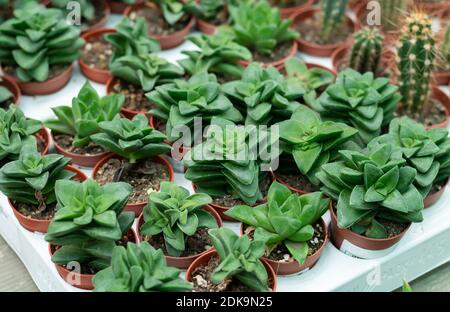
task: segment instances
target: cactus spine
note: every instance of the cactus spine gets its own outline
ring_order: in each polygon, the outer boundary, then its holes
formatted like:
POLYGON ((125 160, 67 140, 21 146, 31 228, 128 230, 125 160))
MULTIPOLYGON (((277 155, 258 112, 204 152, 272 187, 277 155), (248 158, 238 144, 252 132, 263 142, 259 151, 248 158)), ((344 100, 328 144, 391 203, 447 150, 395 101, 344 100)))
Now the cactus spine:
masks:
POLYGON ((380 33, 380 31, 376 28, 365 27, 354 35, 355 40, 352 49, 350 59, 349 66, 355 70, 361 73, 371 72, 376 73, 380 62, 383 48, 383 43, 384 37, 380 33))
POLYGON ((384 30, 387 31, 397 30, 399 23, 400 18, 402 18, 407 9, 408 0, 379 0, 380 5, 381 9, 381 25, 384 30))
POLYGON ((444 69, 448 71, 450 70, 450 26, 449 24, 445 33, 442 44, 442 56, 444 60, 444 69))
POLYGON ((436 54, 435 40, 432 30, 432 22, 426 13, 418 12, 414 12, 406 19, 406 23, 402 31, 398 48, 398 54, 397 59, 399 75, 400 92, 402 96, 402 104, 401 109, 405 112, 415 115, 420 114, 427 114, 428 110, 428 102, 430 90, 430 85, 436 54))
POLYGON ((323 40, 329 40, 330 38, 335 32, 340 30, 345 18, 346 11, 348 0, 322 0, 322 6, 323 18, 322 25, 321 36, 323 40))

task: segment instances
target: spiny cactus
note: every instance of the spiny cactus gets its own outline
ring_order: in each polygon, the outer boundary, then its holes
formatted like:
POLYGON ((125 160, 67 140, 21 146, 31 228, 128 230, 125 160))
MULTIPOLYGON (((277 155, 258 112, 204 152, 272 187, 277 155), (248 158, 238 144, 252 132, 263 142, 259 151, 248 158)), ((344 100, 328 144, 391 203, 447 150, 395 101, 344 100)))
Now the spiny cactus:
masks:
POLYGON ((442 42, 442 46, 441 50, 443 61, 444 66, 443 69, 447 71, 450 71, 450 26, 449 24, 446 31, 442 42))
POLYGON ((383 46, 383 37, 378 29, 374 28, 366 27, 361 30, 354 35, 355 42, 352 48, 349 66, 355 70, 361 73, 372 72, 376 72, 380 62, 383 46))
POLYGON ((403 29, 398 48, 398 56, 397 60, 398 64, 400 92, 402 96, 402 101, 401 110, 410 114, 426 114, 428 106, 431 76, 434 68, 434 62, 436 54, 435 40, 432 29, 432 21, 427 14, 420 12, 414 12, 406 19, 406 23, 403 29))
POLYGON ((322 6, 323 18, 321 36, 323 40, 328 40, 336 31, 340 29, 345 17, 347 5, 348 5, 348 0, 322 0, 322 6))
POLYGON ((378 0, 381 8, 381 26, 384 31, 388 31, 397 30, 399 23, 400 18, 404 18, 402 13, 407 12, 408 0, 378 0))

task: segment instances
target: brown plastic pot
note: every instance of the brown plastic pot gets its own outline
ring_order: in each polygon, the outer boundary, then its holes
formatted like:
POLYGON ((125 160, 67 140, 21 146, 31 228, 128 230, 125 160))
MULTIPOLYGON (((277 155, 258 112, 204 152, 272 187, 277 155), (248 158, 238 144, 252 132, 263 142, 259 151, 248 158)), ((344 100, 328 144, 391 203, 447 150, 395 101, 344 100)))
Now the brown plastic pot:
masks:
MULTIPOLYGON (((136 217, 140 216, 144 208, 147 204, 147 202, 141 202, 143 203, 127 204, 125 207, 124 211, 134 212, 136 217)), ((123 159, 123 158, 117 155, 111 153, 98 161, 93 170, 92 174, 92 178, 95 180, 96 175, 98 171, 106 162, 112 158, 123 159)), ((154 162, 165 165, 168 169, 169 173, 169 181, 172 182, 174 181, 174 171, 171 165, 165 158, 158 156, 151 158, 154 162)))
POLYGON ((198 19, 197 20, 197 27, 199 31, 207 35, 214 35, 217 30, 217 26, 204 20, 198 19))
POLYGON ((301 5, 299 5, 292 7, 283 8, 279 8, 281 15, 282 18, 284 19, 288 19, 293 14, 297 11, 306 8, 311 8, 314 4, 315 0, 307 0, 307 2, 301 5))
POLYGON ((374 251, 378 251, 387 249, 393 246, 401 240, 401 239, 408 230, 411 224, 407 227, 404 231, 397 235, 389 238, 383 239, 376 239, 365 237, 361 235, 355 233, 348 229, 343 229, 338 227, 336 214, 332 206, 330 209, 331 222, 330 224, 331 236, 331 240, 335 247, 340 249, 344 241, 345 240, 358 247, 364 249, 374 251))
POLYGON ((450 179, 450 178, 449 178, 443 187, 437 192, 429 194, 424 200, 424 208, 429 208, 433 205, 441 198, 445 191, 449 183, 450 179))
POLYGON ((433 78, 436 84, 439 85, 448 85, 448 84, 450 81, 450 71, 446 71, 448 72, 435 72, 433 76, 433 78))
MULTIPOLYGON (((202 255, 195 260, 193 262, 188 268, 185 277, 188 282, 192 282, 192 272, 193 272, 195 268, 202 266, 206 266, 211 258, 214 256, 218 256, 218 255, 215 249, 212 250, 202 255)), ((269 287, 272 291, 272 292, 276 292, 277 283, 276 276, 276 275, 273 269, 265 260, 261 258, 261 261, 266 269, 269 278, 269 282, 271 282, 271 286, 270 284, 269 287)))
MULTIPOLYGON (((169 49, 174 48, 180 45, 184 42, 186 37, 190 32, 193 27, 194 27, 196 19, 192 16, 186 26, 181 30, 168 35, 158 35, 148 34, 152 37, 157 40, 160 44, 162 50, 166 50, 169 49)), ((132 6, 127 7, 124 14, 129 17, 132 12, 138 11, 146 6, 145 2, 139 3, 132 6)))
MULTIPOLYGON (((115 1, 113 0, 108 2, 110 7, 111 13, 116 14, 124 14, 125 11, 129 5, 125 3, 120 1, 115 1)), ((142 3, 145 0, 136 0, 136 4, 142 3)))
MULTIPOLYGON (((319 222, 324 230, 324 234, 325 238, 323 243, 321 247, 312 255, 308 256, 304 264, 300 264, 299 262, 295 260, 290 262, 277 261, 269 259, 266 257, 262 257, 273 269, 277 275, 290 275, 299 273, 312 268, 318 261, 327 243, 329 238, 327 225, 322 217, 319 222)), ((244 228, 244 224, 241 224, 240 231, 241 235, 245 235, 244 228)))
POLYGON ((17 105, 19 104, 21 95, 21 92, 19 87, 15 80, 10 77, 6 76, 2 76, 1 78, 0 76, 0 86, 2 86, 8 89, 13 95, 13 102, 17 105))
MULTIPOLYGON (((174 267, 185 270, 191 265, 194 260, 212 250, 212 248, 196 255, 189 256, 185 257, 177 257, 165 255, 166 260, 168 266, 174 267)), ((219 214, 215 210, 208 206, 204 206, 202 209, 210 213, 215 219, 219 227, 223 227, 223 223, 221 218, 219 214)), ((138 223, 137 232, 140 241, 143 241, 141 232, 140 231, 141 226, 144 224, 144 217, 142 212, 138 219, 138 223)))
POLYGON ((35 135, 36 139, 41 143, 43 147, 43 152, 42 150, 41 155, 45 155, 48 154, 50 143, 50 136, 47 129, 43 127, 35 135))
POLYGON ((441 103, 445 108, 446 112, 446 117, 444 121, 435 125, 428 127, 429 128, 447 128, 449 124, 450 119, 450 99, 448 95, 440 89, 438 87, 434 87, 433 86, 431 95, 433 99, 434 99, 441 103))
MULTIPOLYGON (((329 57, 335 50, 344 45, 348 45, 352 39, 350 35, 347 40, 341 43, 321 45, 306 41, 300 38, 297 39, 298 45, 298 50, 305 53, 313 56, 324 57, 329 57)), ((291 17, 293 21, 292 27, 296 28, 298 24, 302 21, 312 17, 321 10, 317 8, 304 8, 295 12, 291 17)), ((352 19, 348 16, 346 16, 346 21, 353 31, 352 33, 356 32, 359 28, 359 24, 352 19)))
MULTIPOLYGON (((261 63, 262 67, 267 67, 272 66, 278 68, 276 69, 284 68, 284 65, 287 60, 295 56, 298 51, 298 43, 294 40, 288 54, 281 59, 273 62, 267 63, 261 63)), ((243 66, 246 67, 252 62, 250 61, 239 60, 238 63, 243 66)))
MULTIPOLYGON (((94 289, 93 281, 92 280, 95 275, 93 274, 82 274, 70 271, 63 266, 55 264, 56 269, 61 278, 67 283, 74 287, 86 290, 90 290, 94 289), (79 283, 75 282, 79 280, 79 283)), ((48 245, 50 256, 52 257, 58 247, 52 244, 48 245)), ((135 232, 132 228, 128 231, 133 234, 134 239, 134 243, 138 243, 139 241, 138 237, 135 232)))
MULTIPOLYGON (((98 83, 105 84, 112 78, 111 74, 109 70, 106 70, 94 68, 91 67, 87 64, 80 58, 79 60, 79 64, 81 72, 89 79, 98 83)), ((86 33, 82 36, 85 41, 89 43, 89 39, 96 39, 102 37, 104 34, 113 33, 115 32, 115 29, 109 28, 101 29, 90 31, 86 33)))
POLYGON ((109 154, 111 154, 108 152, 104 152, 99 154, 91 155, 84 155, 78 154, 68 151, 66 151, 63 147, 58 144, 54 137, 53 132, 52 133, 52 141, 53 139, 55 149, 57 153, 63 155, 72 159, 72 163, 80 166, 87 167, 94 167, 98 162, 109 154))
POLYGON ((424 3, 421 1, 414 0, 415 4, 415 6, 420 9, 421 9, 427 13, 434 16, 440 12, 442 10, 450 8, 450 4, 447 0, 444 4, 442 0, 441 3, 424 3))
POLYGON ((22 82, 10 76, 6 75, 7 76, 18 84, 23 94, 28 95, 46 95, 54 93, 58 91, 64 87, 69 81, 71 77, 73 69, 73 64, 69 65, 63 72, 56 76, 46 81, 42 82, 38 82, 34 81, 30 82, 22 82))
MULTIPOLYGON (((50 224, 51 220, 46 220, 34 219, 30 217, 24 215, 17 210, 14 206, 11 200, 8 198, 9 204, 16 218, 21 225, 23 227, 29 231, 43 233, 47 233, 49 224, 50 224)), ((76 173, 75 179, 79 181, 83 181, 87 179, 86 175, 78 169, 72 166, 68 165, 66 169, 76 173)))

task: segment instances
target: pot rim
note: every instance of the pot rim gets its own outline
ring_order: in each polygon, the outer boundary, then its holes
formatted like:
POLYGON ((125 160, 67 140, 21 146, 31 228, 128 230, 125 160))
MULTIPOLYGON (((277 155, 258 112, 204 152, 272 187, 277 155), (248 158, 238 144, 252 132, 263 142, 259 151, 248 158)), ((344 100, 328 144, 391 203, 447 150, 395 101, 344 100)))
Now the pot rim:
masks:
MULTIPOLYGON (((267 67, 275 67, 277 68, 284 67, 285 62, 296 55, 298 51, 298 43, 296 39, 295 38, 292 42, 291 47, 287 55, 284 56, 278 60, 267 63, 265 63, 257 62, 258 63, 262 65, 260 66, 267 67)), ((249 61, 243 60, 239 60, 238 63, 239 64, 245 67, 246 67, 252 63, 257 61, 253 61, 255 60, 249 61)))
POLYGON ((19 105, 20 99, 22 94, 19 86, 16 80, 14 80, 11 76, 5 75, 4 76, 0 76, 0 85, 5 87, 7 89, 13 94, 14 104, 19 105))
POLYGON ((74 157, 78 157, 87 159, 92 158, 97 158, 101 156, 101 158, 103 158, 109 154, 111 153, 108 151, 103 152, 101 153, 90 155, 86 155, 78 154, 65 150, 62 146, 58 144, 54 137, 55 134, 61 134, 56 132, 50 131, 51 135, 51 138, 54 144, 55 149, 57 150, 59 154, 64 154, 59 151, 62 151, 69 157, 73 159, 74 157))
MULTIPOLYGON (((87 43, 87 39, 92 38, 96 38, 102 35, 110 33, 115 33, 117 29, 111 28, 99 28, 101 29, 96 29, 88 31, 84 33, 83 32, 82 38, 86 41, 85 45, 87 43)), ((86 64, 81 57, 78 59, 79 66, 83 68, 83 70, 92 72, 96 74, 110 74, 110 71, 108 70, 93 68, 86 64)))

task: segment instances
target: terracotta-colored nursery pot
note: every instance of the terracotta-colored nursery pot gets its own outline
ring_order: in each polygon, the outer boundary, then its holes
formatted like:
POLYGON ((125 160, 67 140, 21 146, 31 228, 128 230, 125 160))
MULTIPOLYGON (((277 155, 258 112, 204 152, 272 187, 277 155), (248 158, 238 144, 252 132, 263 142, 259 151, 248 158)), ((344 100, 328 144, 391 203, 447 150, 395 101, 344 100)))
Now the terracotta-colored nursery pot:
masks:
MULTIPOLYGON (((292 41, 292 45, 290 50, 288 54, 281 59, 273 62, 267 63, 261 63, 262 67, 267 67, 272 66, 278 68, 283 68, 286 61, 291 58, 295 56, 298 51, 298 44, 296 41, 292 41)), ((250 61, 239 60, 238 63, 243 66, 246 67, 252 62, 250 61)))
MULTIPOLYGON (((104 70, 91 67, 87 64, 80 58, 79 60, 79 64, 81 72, 89 79, 98 83, 105 84, 112 78, 111 74, 109 70, 104 70)), ((88 43, 90 38, 99 38, 108 33, 114 33, 116 29, 109 28, 105 29, 101 29, 90 31, 86 33, 81 37, 88 43)))
MULTIPOLYGON (((34 219, 30 217, 24 215, 17 210, 14 206, 11 200, 8 198, 9 205, 12 209, 15 216, 20 224, 26 229, 32 232, 47 233, 49 224, 50 224, 51 220, 44 220, 34 219)), ((68 165, 66 169, 76 173, 75 180, 83 181, 87 179, 86 175, 78 169, 72 166, 68 165)))
MULTIPOLYGON (((351 39, 351 35, 347 40, 341 43, 324 45, 321 45, 306 41, 301 38, 297 39, 298 43, 298 50, 313 56, 324 57, 330 57, 334 50, 344 45, 348 45, 348 44, 351 39)), ((295 12, 291 17, 293 21, 293 29, 302 21, 312 17, 321 10, 317 8, 304 8, 295 12)), ((359 25, 348 16, 346 16, 346 21, 350 26, 353 30, 353 34, 355 32, 359 29, 359 25)))
MULTIPOLYGON (((194 260, 203 255, 209 252, 211 249, 205 251, 196 255, 189 256, 185 257, 177 257, 165 255, 168 266, 175 267, 181 269, 187 269, 191 265, 194 260)), ((223 223, 221 218, 219 214, 215 210, 208 206, 204 206, 203 209, 211 214, 215 219, 219 227, 223 227, 223 223)), ((141 231, 140 233, 140 228, 144 223, 144 217, 142 212, 138 219, 138 226, 137 231, 140 241, 143 241, 141 231)))
MULTIPOLYGON (((144 111, 136 111, 126 108, 122 107, 120 111, 122 115, 126 118, 131 119, 138 114, 144 114, 149 118, 149 122, 150 120, 151 115, 144 111)), ((107 93, 108 94, 114 93, 113 87, 120 79, 116 77, 112 77, 107 81, 106 85, 107 93)))
POLYGON ((83 31, 82 34, 85 34, 92 31, 97 30, 105 26, 110 16, 111 12, 110 7, 107 1, 105 0, 93 0, 94 4, 96 8, 103 7, 103 15, 102 19, 101 19, 94 24, 90 26, 87 30, 83 31))
MULTIPOLYGON (((125 11, 129 5, 123 2, 119 1, 109 1, 108 0, 111 12, 111 13, 116 14, 124 14, 125 11)), ((145 0, 136 0, 136 4, 142 3, 145 0)))
MULTIPOLYGON (((56 269, 61 278, 67 283, 74 287, 81 289, 88 290, 94 289, 93 280, 94 274, 82 274, 70 271, 63 266, 55 264, 56 269), (73 279, 81 281, 78 285, 73 279)), ((49 250, 50 256, 53 256, 58 247, 49 243, 49 250)), ((139 241, 135 231, 131 227, 130 231, 133 235, 134 239, 134 243, 138 243, 139 241)))
POLYGON ((448 85, 448 84, 450 81, 450 71, 446 71, 448 72, 435 72, 433 76, 433 78, 436 84, 439 85, 448 85))
POLYGON ((450 179, 450 178, 449 178, 443 187, 437 192, 429 194, 424 200, 424 208, 429 208, 434 204, 441 198, 447 187, 449 183, 450 179))
POLYGON ((432 92, 431 94, 432 98, 440 102, 445 107, 446 111, 446 119, 442 122, 437 124, 430 127, 428 128, 447 128, 449 124, 450 118, 450 99, 448 95, 440 89, 438 87, 434 87, 432 88, 432 92))
POLYGON ((423 3, 423 1, 416 1, 418 0, 414 1, 417 8, 421 9, 428 13, 428 14, 435 15, 441 10, 450 8, 450 4, 447 0, 445 4, 442 0, 440 3, 423 3))
POLYGON ((13 95, 13 97, 14 103, 18 105, 20 100, 21 94, 20 88, 19 87, 15 80, 10 77, 6 76, 1 76, 0 79, 0 86, 2 86, 8 89, 13 95))
MULTIPOLYGON (((289 275, 298 273, 311 268, 317 263, 327 243, 329 238, 327 225, 322 217, 319 222, 324 230, 324 234, 325 238, 323 243, 319 250, 312 255, 308 256, 304 264, 300 264, 299 262, 295 260, 291 262, 287 262, 271 260, 266 257, 262 257, 273 269, 277 275, 289 275)), ((241 235, 245 235, 244 228, 244 224, 241 224, 240 231, 241 235)))
POLYGON ((87 167, 94 167, 98 162, 109 154, 109 152, 104 152, 99 154, 91 155, 83 155, 74 153, 67 151, 61 146, 58 144, 54 137, 54 136, 52 131, 52 139, 54 143, 55 151, 56 149, 57 153, 63 155, 72 159, 72 163, 80 166, 87 167))
POLYGON ((50 136, 47 129, 45 128, 41 128, 35 135, 36 139, 41 143, 43 147, 43 152, 42 150, 41 154, 44 155, 48 154, 50 143, 50 136))
MULTIPOLYGON (((193 27, 194 27, 196 19, 192 16, 186 26, 181 30, 168 35, 162 35, 164 36, 156 35, 150 35, 159 42, 162 50, 170 49, 178 46, 184 42, 186 37, 190 32, 193 27)), ((132 6, 127 7, 124 13, 126 16, 130 16, 131 12, 138 11, 147 5, 144 3, 139 3, 132 6)))
MULTIPOLYGON (((187 281, 192 282, 192 273, 194 269, 200 266, 206 266, 210 259, 214 256, 218 256, 216 250, 212 250, 202 255, 195 260, 193 262, 189 267, 187 270, 185 277, 187 281)), ((276 292, 277 283, 276 276, 276 275, 272 267, 263 259, 261 259, 261 261, 265 267, 268 274, 269 280, 272 284, 268 287, 273 291, 271 292, 276 292)))
POLYGON ((197 26, 198 30, 207 35, 212 35, 216 32, 217 28, 217 26, 204 20, 198 19, 197 20, 197 26))
POLYGON ((393 246, 398 243, 410 227, 410 225, 401 233, 395 236, 385 239, 376 239, 365 237, 361 235, 355 233, 348 229, 342 229, 338 227, 337 221, 337 217, 333 207, 330 208, 331 224, 330 222, 331 239, 332 243, 339 249, 340 249, 344 240, 346 240, 354 245, 367 250, 384 250, 389 248, 393 246))
MULTIPOLYGON (((93 170, 92 176, 94 180, 96 178, 95 177, 98 171, 106 162, 112 158, 114 158, 123 159, 119 156, 111 153, 98 161, 93 170)), ((152 158, 152 161, 162 164, 166 166, 169 172, 169 181, 172 182, 174 181, 174 171, 171 165, 165 158, 158 156, 152 158)), ((136 217, 137 217, 142 213, 143 209, 147 204, 147 202, 142 202, 144 203, 128 204, 126 205, 124 211, 129 211, 134 212, 136 217)))
POLYGON ((281 16, 283 19, 287 19, 288 18, 297 11, 305 8, 309 8, 313 6, 315 1, 316 0, 307 0, 307 2, 301 5, 299 5, 292 7, 283 8, 279 8, 280 10, 281 16))
POLYGON ((46 81, 42 82, 38 82, 34 81, 30 82, 22 82, 12 77, 8 76, 9 78, 14 80, 19 86, 23 94, 28 95, 46 95, 54 93, 58 91, 64 87, 69 81, 71 77, 73 69, 73 64, 70 64, 64 71, 58 75, 46 81))

